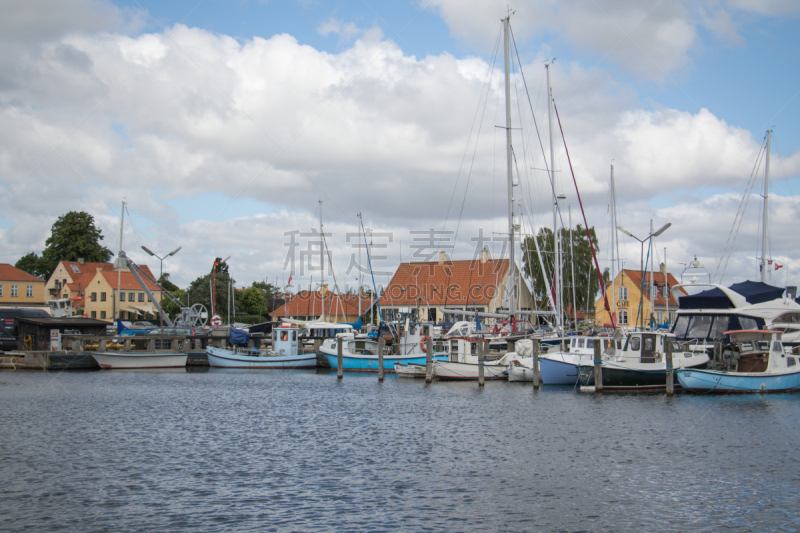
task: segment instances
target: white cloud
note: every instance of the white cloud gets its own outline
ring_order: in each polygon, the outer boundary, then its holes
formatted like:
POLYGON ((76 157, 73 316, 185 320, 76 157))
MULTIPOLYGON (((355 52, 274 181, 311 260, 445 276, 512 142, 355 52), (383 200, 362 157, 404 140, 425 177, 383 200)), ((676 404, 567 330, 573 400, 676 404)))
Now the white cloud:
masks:
MULTIPOLYGON (((243 41, 178 24, 162 34, 124 35, 107 29, 53 32, 40 45, 15 58, 3 53, 15 47, 0 43, 0 54, 10 66, 0 86, 0 95, 7 104, 0 112, 0 203, 7 229, 0 232, 0 261, 13 263, 28 251, 41 251, 53 220, 70 210, 87 210, 97 218, 109 248, 116 250, 120 198, 127 197, 131 214, 126 233, 126 249, 146 245, 157 251, 185 247, 167 266, 180 286, 205 273, 214 257, 231 254, 232 275, 244 284, 283 272, 288 230, 308 231, 319 223, 314 212, 321 198, 338 272, 347 268, 353 248, 344 235, 355 230, 356 212, 364 213, 365 224, 393 234, 387 268, 400 259, 410 260, 411 230, 460 226, 455 256, 473 254, 471 238, 482 227, 488 236, 505 231, 505 133, 497 127, 504 119, 500 70, 477 58, 458 59, 446 53, 421 59, 408 56, 375 29, 337 54, 321 52, 286 34, 243 41), (488 72, 493 75, 485 115, 476 119, 489 138, 466 148, 488 72), (262 214, 241 214, 244 199, 263 207, 262 214), (172 207, 179 198, 197 206, 188 214, 172 207), (461 203, 469 172, 469 193, 462 212, 461 203)), ((649 203, 680 189, 690 196, 700 186, 729 191, 742 191, 761 140, 704 110, 694 113, 671 109, 641 110, 636 93, 599 69, 558 61, 553 66, 554 92, 591 225, 603 226, 610 160, 616 165, 619 198, 631 229, 645 227, 655 210, 649 203)), ((636 31, 648 39, 647 52, 670 70, 682 64, 693 34, 682 8, 654 11, 636 31), (669 47, 658 40, 679 36, 669 47)), ((703 200, 670 198, 675 207, 659 209, 658 217, 676 223, 670 231, 678 257, 725 238, 717 216, 706 215, 680 225, 705 204, 703 200)), ((543 52, 524 65, 541 130, 545 131, 544 97, 538 92, 543 74, 543 52)), ((535 181, 522 183, 532 193, 537 225, 551 221, 548 187, 540 170, 533 170, 535 181)), ((599 30, 580 6, 565 31, 588 46, 599 45, 599 30)), ((521 169, 543 167, 537 138, 527 138, 525 161, 520 137, 514 139, 521 169)), ((780 158, 781 178, 800 174, 800 154, 780 158)), ((559 180, 576 208, 566 161, 559 148, 559 180)), ((612 5, 621 14, 614 22, 630 29, 637 23, 637 12, 612 5)), ((782 213, 776 220, 788 220, 792 198, 775 203, 782 213)), ((569 10, 542 3, 534 5, 565 17, 569 10)), ((454 31, 467 31, 472 21, 450 21, 454 31)), ((631 68, 648 63, 629 48, 631 68)), ((444 15, 454 16, 446 2, 438 3, 444 15)), ((346 31, 336 20, 326 31, 346 31)), ((477 12, 488 16, 488 7, 476 5, 477 12)), ((528 25, 528 33, 542 26, 539 22, 528 25)))

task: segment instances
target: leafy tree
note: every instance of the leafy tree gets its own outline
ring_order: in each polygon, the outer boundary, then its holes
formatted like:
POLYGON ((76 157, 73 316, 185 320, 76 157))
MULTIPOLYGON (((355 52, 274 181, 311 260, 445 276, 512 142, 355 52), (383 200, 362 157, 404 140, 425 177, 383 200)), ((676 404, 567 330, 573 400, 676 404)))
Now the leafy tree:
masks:
POLYGON ((249 315, 260 315, 266 311, 266 300, 263 289, 253 286, 238 293, 236 297, 237 311, 245 313, 249 315))
POLYGON ((179 290, 178 286, 177 286, 170 281, 170 273, 163 273, 163 274, 158 281, 161 286, 168 292, 173 293, 179 290))
POLYGON ((83 211, 79 212, 70 211, 56 220, 51 229, 51 235, 46 242, 46 247, 43 251, 40 259, 39 272, 46 272, 46 277, 50 276, 60 261, 77 261, 80 257, 89 262, 108 262, 113 254, 110 250, 99 244, 103 237, 101 230, 95 226, 93 216, 83 211))
MULTIPOLYGON (((566 306, 573 304, 572 275, 572 265, 574 260, 575 270, 575 303, 578 310, 592 309, 600 288, 595 269, 586 230, 579 224, 573 231, 567 228, 561 228, 562 271, 564 290, 564 302, 566 306), (573 241, 574 259, 570 252, 570 235, 573 241)), ((539 308, 546 308, 549 304, 547 295, 550 288, 542 275, 535 244, 532 237, 526 237, 522 244, 524 269, 525 273, 532 282, 532 291, 539 308)), ((552 283, 555 257, 554 232, 547 228, 542 228, 536 237, 549 282, 552 283)), ((599 252, 595 230, 590 228, 595 251, 599 252)), ((604 279, 609 280, 609 272, 607 268, 603 274, 604 279)))
POLYGON ((41 258, 34 252, 30 252, 18 260, 14 266, 30 274, 40 277, 45 278, 49 277, 50 272, 43 271, 41 258))
POLYGON ((227 262, 222 261, 223 258, 217 257, 214 262, 211 273, 213 273, 216 268, 217 275, 222 274, 228 274, 228 266, 227 262))
MULTIPOLYGON (((186 291, 177 288, 174 290, 169 290, 169 295, 165 294, 162 300, 162 306, 165 315, 174 318, 179 317, 182 307, 186 306, 186 291)), ((163 286, 166 290, 166 285, 163 286)))
MULTIPOLYGON (((213 272, 196 279, 192 282, 187 290, 191 304, 202 303, 207 309, 210 316, 212 312, 211 299, 211 295, 214 279, 214 274, 213 272)), ((223 273, 217 271, 216 278, 216 313, 223 317, 227 316, 228 308, 228 286, 229 282, 235 285, 235 281, 228 275, 227 270, 223 273)))
POLYGON ((267 299, 271 298, 280 297, 282 293, 281 289, 274 285, 264 281, 254 281, 251 286, 262 290, 264 295, 267 299))

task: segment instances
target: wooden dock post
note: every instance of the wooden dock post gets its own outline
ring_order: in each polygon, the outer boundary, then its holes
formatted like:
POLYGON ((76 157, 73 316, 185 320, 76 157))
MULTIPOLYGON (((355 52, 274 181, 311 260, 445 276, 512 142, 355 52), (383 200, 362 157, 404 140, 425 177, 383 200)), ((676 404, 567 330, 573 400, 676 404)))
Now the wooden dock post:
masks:
POLYGON ((426 341, 426 383, 432 383, 433 375, 433 340, 429 337, 426 341))
POLYGON ((383 383, 384 377, 384 350, 385 340, 383 337, 379 337, 378 342, 378 381, 383 383))
POLYGON ((602 375, 602 370, 601 339, 594 339, 594 372, 595 392, 602 392, 603 388, 602 375))
POLYGON ((343 365, 342 344, 342 338, 337 336, 337 379, 343 379, 343 365))
POLYGON ((666 372, 666 390, 667 396, 674 396, 674 377, 673 364, 672 343, 670 338, 665 336, 664 339, 665 344, 666 372))
POLYGON ((478 343, 478 362, 479 366, 478 371, 478 383, 481 388, 485 385, 484 376, 484 363, 485 359, 484 354, 484 349, 485 347, 484 342, 481 338, 478 343))
POLYGON ((538 389, 540 385, 539 352, 540 354, 540 342, 537 338, 533 342, 533 385, 534 389, 538 389))

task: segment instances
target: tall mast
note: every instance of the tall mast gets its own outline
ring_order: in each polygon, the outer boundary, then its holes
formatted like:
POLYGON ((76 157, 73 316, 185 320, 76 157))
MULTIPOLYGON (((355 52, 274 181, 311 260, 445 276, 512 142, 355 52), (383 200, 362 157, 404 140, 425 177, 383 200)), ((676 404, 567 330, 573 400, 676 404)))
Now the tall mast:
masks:
MULTIPOLYGON (((359 281, 357 294, 358 296, 358 315, 360 320, 362 313, 361 303, 362 287, 363 281, 362 276, 361 249, 360 245, 358 249, 359 254, 358 258, 359 270, 359 281)), ((359 221, 359 225, 363 224, 362 223, 362 216, 360 212, 358 214, 359 221)))
POLYGON ((573 330, 577 329, 577 305, 575 281, 575 262, 574 253, 573 234, 571 214, 571 203, 569 206, 569 220, 570 242, 571 271, 572 278, 573 314, 573 322, 572 326, 573 330))
POLYGON ((767 137, 765 167, 764 201, 763 214, 761 268, 761 282, 766 284, 768 266, 767 261, 769 228, 769 171, 771 143, 771 136, 772 130, 767 130, 767 137))
MULTIPOLYGON (((113 299, 112 306, 113 306, 112 313, 113 314, 112 321, 116 320, 117 316, 116 302, 119 296, 121 285, 121 270, 118 270, 118 279, 117 290, 116 294, 113 299)), ((123 241, 124 213, 125 207, 125 202, 123 199, 121 210, 120 236, 119 249, 118 258, 121 254, 123 241)))
POLYGON ((610 176, 611 188, 611 217, 612 221, 611 244, 611 269, 612 291, 612 306, 610 319, 612 327, 616 327, 616 303, 618 299, 616 292, 615 280, 616 274, 616 256, 615 258, 617 235, 616 206, 615 191, 614 168, 611 164, 610 176))
POLYGON ((324 256, 325 248, 323 235, 322 212, 322 199, 319 203, 320 231, 320 249, 321 271, 321 288, 320 292, 321 296, 321 319, 324 320, 325 316, 325 307, 324 303, 325 293, 324 289, 325 285, 325 280, 324 273, 325 267, 324 256))
POLYGON ((558 196, 554 166, 554 145, 553 132, 552 109, 552 91, 550 81, 550 75, 549 64, 546 63, 548 103, 548 121, 550 149, 550 164, 551 182, 553 194, 553 219, 554 241, 554 264, 553 274, 555 281, 554 285, 556 290, 556 310, 557 324, 563 332, 563 327, 561 314, 563 307, 562 292, 560 288, 562 282, 560 272, 560 244, 557 220, 558 202, 558 196))
POLYGON ((515 296, 516 286, 514 282, 515 274, 515 244, 513 210, 513 203, 514 199, 513 190, 512 130, 511 117, 510 84, 510 54, 509 33, 510 15, 503 19, 504 27, 504 56, 505 78, 505 98, 506 120, 508 197, 508 207, 510 248, 509 270, 511 278, 510 279, 512 290, 510 301, 510 309, 513 323, 514 312, 516 308, 515 296))

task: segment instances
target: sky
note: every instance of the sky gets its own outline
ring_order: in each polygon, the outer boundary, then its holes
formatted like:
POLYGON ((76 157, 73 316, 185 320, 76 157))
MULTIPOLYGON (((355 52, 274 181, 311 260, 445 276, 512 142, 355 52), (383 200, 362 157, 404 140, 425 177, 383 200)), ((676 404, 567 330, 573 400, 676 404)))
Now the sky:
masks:
MULTIPOLYGON (((768 256, 782 267, 771 274, 773 285, 800 285, 800 236, 793 230, 800 218, 800 73, 797 36, 800 32, 800 4, 790 0, 597 0, 593 2, 528 0, 512 3, 489 0, 299 1, 0 0, 0 262, 13 264, 26 253, 43 251, 54 220, 72 210, 92 214, 109 250, 119 250, 121 203, 126 204, 121 246, 133 260, 157 272, 162 264, 141 249, 142 245, 162 256, 180 246, 179 252, 163 261, 163 269, 180 288, 210 271, 215 257, 225 257, 238 287, 264 280, 293 290, 337 282, 342 291, 371 279, 359 218, 361 213, 376 285, 386 285, 400 261, 435 260, 441 250, 454 259, 476 258, 484 246, 493 258, 507 256, 508 211, 501 19, 511 11, 515 222, 528 234, 553 225, 553 194, 546 169, 553 165, 563 224, 583 224, 579 203, 597 233, 601 268, 611 266, 610 172, 614 165, 617 223, 641 240, 667 223, 672 225, 654 240, 654 259, 678 277, 696 256, 713 280, 727 284, 759 277, 765 165, 760 148, 771 129, 768 256), (551 164, 545 64, 564 135, 554 118, 554 157, 551 164), (320 219, 330 257, 323 273, 320 268, 320 219)), ((619 232, 618 265, 638 270, 643 252, 639 241, 619 232)), ((577 273, 578 287, 590 273, 577 273)))

